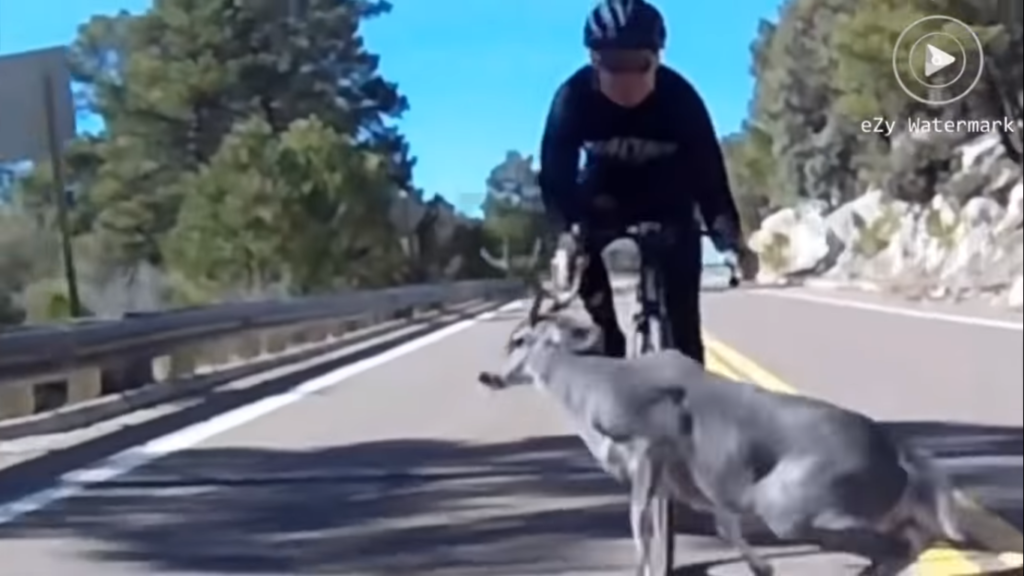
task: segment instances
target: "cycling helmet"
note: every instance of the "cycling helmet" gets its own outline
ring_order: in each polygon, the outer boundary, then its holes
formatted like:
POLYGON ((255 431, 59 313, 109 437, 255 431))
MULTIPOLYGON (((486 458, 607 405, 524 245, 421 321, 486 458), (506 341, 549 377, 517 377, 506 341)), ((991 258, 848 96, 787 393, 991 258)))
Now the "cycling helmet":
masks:
POLYGON ((602 0, 591 12, 586 23, 584 37, 586 47, 592 50, 613 49, 639 49, 659 50, 663 49, 667 38, 667 33, 662 15, 655 7, 643 0, 602 0))

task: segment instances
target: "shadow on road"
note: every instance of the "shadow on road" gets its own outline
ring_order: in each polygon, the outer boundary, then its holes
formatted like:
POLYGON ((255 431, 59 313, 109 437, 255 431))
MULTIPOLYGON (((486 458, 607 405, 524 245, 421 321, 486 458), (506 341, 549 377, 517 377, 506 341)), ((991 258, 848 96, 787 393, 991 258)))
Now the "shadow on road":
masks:
MULTIPOLYGON (((129 424, 110 432, 71 446, 54 450, 43 457, 31 459, 10 466, 0 467, 0 501, 11 500, 34 491, 52 479, 101 460, 110 455, 218 416, 235 409, 293 389, 308 380, 372 357, 474 316, 473 312, 456 312, 439 319, 434 318, 410 323, 407 330, 392 334, 383 334, 354 348, 343 346, 334 358, 278 376, 239 387, 215 387, 169 401, 163 406, 172 409, 151 419, 129 424)), ((234 371, 228 368, 225 378, 229 378, 234 371)), ((244 372, 244 368, 235 374, 241 376, 244 372)))
POLYGON ((945 422, 896 422, 887 424, 899 438, 921 448, 938 460, 944 470, 951 474, 958 486, 986 509, 996 513, 1019 531, 1024 530, 1024 512, 1022 504, 1022 486, 1024 482, 1024 429, 1017 427, 987 426, 945 422))
POLYGON ((154 569, 223 574, 430 574, 527 574, 539 560, 551 568, 577 558, 569 552, 581 543, 628 537, 628 523, 617 487, 591 466, 577 439, 570 437, 540 437, 504 444, 476 445, 427 440, 393 440, 306 451, 226 449, 194 450, 168 457, 124 479, 89 490, 87 494, 0 530, 0 539, 45 536, 100 543, 91 552, 96 560, 145 564, 154 569), (512 501, 525 495, 537 500, 537 509, 518 515, 511 509, 512 501))
MULTIPOLYGON (((300 451, 223 448, 196 449, 170 456, 120 480, 90 489, 84 495, 0 529, 0 541, 36 537, 77 540, 97 562, 131 563, 156 571, 185 571, 196 574, 301 574, 330 573, 358 575, 431 574, 458 576, 482 574, 505 576, 542 573, 604 574, 607 568, 605 547, 628 538, 629 530, 623 491, 594 468, 578 440, 567 436, 529 438, 499 445, 401 439, 300 451)), ((957 477, 974 493, 1002 494, 1001 506, 1020 517, 1020 431, 936 423, 892 423, 897 433, 934 450, 942 458, 1016 455, 1016 469, 956 464, 957 477)), ((704 576, 717 564, 687 550, 686 557, 700 563, 679 570, 679 576, 704 576)), ((710 533, 699 519, 684 528, 689 533, 710 533)))

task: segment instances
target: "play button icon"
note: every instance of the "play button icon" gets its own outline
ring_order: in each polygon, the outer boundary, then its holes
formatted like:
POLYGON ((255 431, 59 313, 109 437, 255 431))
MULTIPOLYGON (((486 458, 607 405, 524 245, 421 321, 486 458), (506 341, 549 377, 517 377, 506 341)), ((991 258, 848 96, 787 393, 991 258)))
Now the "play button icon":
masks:
POLYGON ((925 76, 930 77, 949 66, 957 61, 955 57, 944 51, 930 44, 926 45, 927 55, 924 68, 925 76))
POLYGON ((893 71, 900 86, 912 98, 922 103, 934 106, 949 104, 962 98, 976 86, 982 77, 984 66, 984 47, 977 35, 969 26, 954 18, 938 15, 922 17, 905 28, 897 39, 893 48, 893 71))

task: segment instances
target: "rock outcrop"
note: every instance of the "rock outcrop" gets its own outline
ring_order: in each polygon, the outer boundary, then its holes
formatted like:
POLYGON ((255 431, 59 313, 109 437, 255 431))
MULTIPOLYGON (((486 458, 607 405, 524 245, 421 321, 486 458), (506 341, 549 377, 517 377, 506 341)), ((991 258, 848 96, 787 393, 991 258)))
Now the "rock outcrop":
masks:
POLYGON ((822 203, 811 201, 770 214, 750 239, 751 247, 762 256, 763 282, 777 282, 817 275, 839 285, 859 285, 900 293, 913 298, 988 298, 1000 305, 1021 309, 1022 239, 1022 177, 1020 167, 1008 161, 992 136, 983 136, 959 147, 960 167, 925 206, 896 200, 880 188, 870 189, 854 200, 830 210, 822 203))

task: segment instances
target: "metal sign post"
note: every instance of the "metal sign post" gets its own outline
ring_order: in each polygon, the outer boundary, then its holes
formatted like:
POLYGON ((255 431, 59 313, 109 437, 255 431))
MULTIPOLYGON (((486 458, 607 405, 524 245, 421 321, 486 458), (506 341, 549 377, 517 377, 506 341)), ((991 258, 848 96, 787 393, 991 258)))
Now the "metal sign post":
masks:
POLYGON ((57 127, 56 112, 55 84, 51 74, 44 72, 43 77, 44 109, 44 124, 46 128, 47 144, 52 172, 54 200, 57 211, 57 222, 61 240, 62 257, 68 293, 69 313, 75 319, 83 314, 79 293, 76 268, 69 219, 67 188, 65 178, 64 161, 59 134, 57 127))
POLYGON ((71 90, 66 48, 58 47, 0 56, 0 163, 49 160, 52 168, 54 203, 62 249, 62 256, 70 313, 75 318, 82 314, 71 235, 66 181, 63 160, 63 143, 75 136, 75 112, 71 90))

